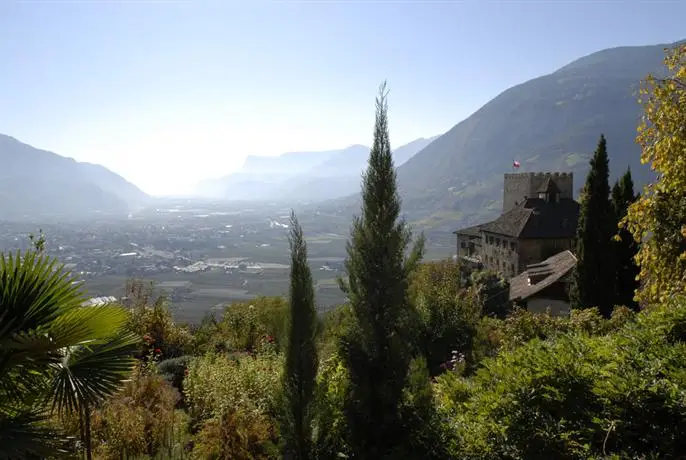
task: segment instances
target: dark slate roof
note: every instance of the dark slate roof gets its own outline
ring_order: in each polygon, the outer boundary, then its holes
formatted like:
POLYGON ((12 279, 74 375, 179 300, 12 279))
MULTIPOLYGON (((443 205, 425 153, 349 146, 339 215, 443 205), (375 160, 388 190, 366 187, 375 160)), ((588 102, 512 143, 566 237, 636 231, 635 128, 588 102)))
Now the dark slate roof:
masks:
POLYGON ((455 234, 460 234, 470 236, 480 236, 480 225, 476 225, 476 226, 469 227, 452 232, 455 234))
POLYGON ((560 193, 560 190, 554 180, 549 176, 546 177, 546 178, 539 189, 538 189, 537 193, 560 193))
POLYGON ((579 211, 579 204, 571 199, 561 199, 557 202, 550 202, 537 198, 528 198, 493 221, 480 226, 481 231, 517 238, 571 238, 575 236, 579 211))
POLYGON ((529 265, 525 271, 515 277, 510 279, 510 291, 509 295, 510 301, 520 300, 524 300, 540 292, 544 289, 550 286, 565 276, 573 269, 577 262, 576 258, 569 250, 565 250, 547 259, 540 263, 529 265), (533 284, 528 283, 531 278, 538 278, 541 279, 533 284))

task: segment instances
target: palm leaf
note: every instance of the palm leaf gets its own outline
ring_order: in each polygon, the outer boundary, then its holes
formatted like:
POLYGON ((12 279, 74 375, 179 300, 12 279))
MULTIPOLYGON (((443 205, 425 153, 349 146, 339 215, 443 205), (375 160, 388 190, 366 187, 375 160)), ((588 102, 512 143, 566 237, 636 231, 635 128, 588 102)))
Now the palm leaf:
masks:
POLYGON ((18 251, 16 255, 0 256, 0 338, 19 330, 38 330, 43 326, 49 325, 57 316, 66 311, 80 306, 83 300, 80 287, 71 283, 70 275, 55 260, 48 257, 30 252, 25 253, 23 257, 18 251))
POLYGON ((59 317, 77 309, 83 301, 78 288, 72 285, 68 276, 52 259, 29 251, 22 256, 18 251, 15 255, 0 255, 0 407, 13 403, 21 399, 29 399, 41 389, 50 372, 50 364, 58 362, 62 354, 60 349, 64 346, 63 340, 56 340, 49 332, 50 327, 59 317))
POLYGON ((15 366, 19 364, 27 366, 28 370, 35 369, 44 369, 45 360, 55 359, 52 355, 62 344, 50 342, 48 331, 51 324, 62 315, 80 306, 83 299, 77 287, 71 284, 67 274, 60 268, 56 268, 54 260, 28 252, 22 258, 19 252, 16 256, 0 256, 0 381, 15 366), (12 359, 15 353, 21 353, 21 359, 12 359), (27 346, 31 342, 36 346, 27 346))
POLYGON ((116 306, 82 307, 83 297, 79 287, 73 284, 69 276, 55 260, 33 252, 23 254, 0 255, 0 458, 28 458, 54 455, 57 438, 45 425, 44 403, 50 401, 62 411, 85 407, 114 392, 131 369, 133 361, 132 354, 139 340, 134 334, 121 332, 128 317, 125 310, 116 306))
POLYGON ((125 325, 129 317, 129 313, 121 307, 116 305, 101 305, 103 306, 83 307, 68 310, 54 320, 49 328, 48 333, 59 347, 68 347, 90 341, 106 340, 125 325))
POLYGON ((46 423, 47 419, 45 414, 37 409, 33 409, 10 415, 0 413, 0 459, 21 459, 53 457, 57 454, 65 452, 68 440, 50 428, 46 423))
POLYGON ((79 412, 82 407, 91 407, 101 400, 117 391, 132 369, 134 362, 133 353, 139 343, 139 337, 129 332, 123 332, 105 342, 95 342, 78 346, 68 350, 61 363, 56 367, 57 371, 53 380, 51 395, 53 399, 52 407, 62 413, 69 411, 79 412))

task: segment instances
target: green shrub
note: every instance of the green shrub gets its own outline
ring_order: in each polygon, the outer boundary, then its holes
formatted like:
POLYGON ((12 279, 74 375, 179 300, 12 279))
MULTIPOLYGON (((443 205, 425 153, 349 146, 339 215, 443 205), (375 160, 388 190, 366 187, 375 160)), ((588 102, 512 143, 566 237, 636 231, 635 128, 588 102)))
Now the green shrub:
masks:
POLYGON ((410 290, 411 299, 418 314, 419 323, 418 338, 418 347, 426 358, 429 371, 433 376, 441 373, 454 353, 462 354, 472 365, 473 341, 482 311, 476 290, 462 288, 463 272, 461 266, 453 261, 443 261, 423 264, 413 275, 410 290))
POLYGON ((183 394, 183 381, 185 377, 186 371, 191 358, 190 356, 180 356, 180 357, 168 359, 157 363, 157 370, 172 386, 178 390, 180 394, 183 394))
POLYGON ((255 351, 257 347, 265 337, 270 339, 279 350, 285 339, 288 304, 283 297, 259 297, 249 301, 231 304, 225 309, 223 318, 217 325, 217 332, 213 338, 215 351, 255 351))
POLYGON ((182 450, 186 434, 187 417, 180 411, 174 409, 181 395, 162 376, 151 373, 140 365, 122 391, 105 402, 103 406, 94 411, 92 422, 94 448, 97 458, 114 459, 143 455, 151 457, 158 455, 167 458, 172 458, 175 452, 182 450))
POLYGON ((338 353, 334 353, 320 362, 320 368, 317 378, 317 387, 315 403, 316 411, 313 430, 315 452, 317 458, 327 459, 349 454, 345 441, 346 423, 344 412, 344 405, 348 382, 348 373, 338 353))
POLYGON ((188 367, 188 374, 184 382, 184 391, 189 412, 195 421, 205 420, 223 414, 228 410, 242 408, 248 411, 254 411, 264 415, 275 416, 278 409, 280 382, 283 364, 282 356, 272 352, 267 352, 260 354, 235 357, 219 354, 209 354, 191 360, 188 367))
POLYGON ((193 451, 196 458, 211 460, 231 459, 236 460, 262 460, 279 458, 278 441, 274 423, 265 415, 239 407, 235 409, 226 408, 222 413, 204 422, 196 437, 196 441, 193 451))
POLYGON ((439 412, 457 437, 451 448, 455 458, 502 459, 568 459, 609 458, 614 455, 620 458, 679 458, 686 448, 686 345, 683 340, 686 329, 686 304, 681 300, 647 310, 635 316, 619 308, 610 320, 599 319, 596 311, 579 312, 567 320, 519 313, 504 328, 508 343, 496 357, 485 359, 474 377, 470 379, 446 373, 436 379, 435 399, 439 412))

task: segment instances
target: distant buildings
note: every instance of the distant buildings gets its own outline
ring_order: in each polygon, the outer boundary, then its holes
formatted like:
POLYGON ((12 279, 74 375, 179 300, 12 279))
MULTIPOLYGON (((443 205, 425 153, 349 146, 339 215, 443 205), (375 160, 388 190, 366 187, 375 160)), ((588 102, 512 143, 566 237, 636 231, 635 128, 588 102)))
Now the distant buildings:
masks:
POLYGON ((88 307, 105 305, 117 302, 117 298, 113 296, 104 296, 100 297, 94 297, 89 299, 82 303, 82 306, 88 307))
MULTIPOLYGON (((554 284, 564 283, 564 277, 577 261, 569 250, 574 250, 576 242, 576 231, 580 205, 573 199, 573 173, 550 173, 509 173, 504 175, 503 210, 501 216, 490 222, 456 231, 457 241, 457 257, 469 266, 489 269, 512 281, 513 285, 519 283, 515 278, 524 273, 536 273, 542 263, 556 274, 554 284), (566 262, 562 264, 557 263, 557 256, 566 262), (556 272, 565 269, 565 274, 556 272)), ((511 300, 526 301, 518 292, 511 292, 511 300)), ((538 275, 531 275, 535 280, 538 275)))

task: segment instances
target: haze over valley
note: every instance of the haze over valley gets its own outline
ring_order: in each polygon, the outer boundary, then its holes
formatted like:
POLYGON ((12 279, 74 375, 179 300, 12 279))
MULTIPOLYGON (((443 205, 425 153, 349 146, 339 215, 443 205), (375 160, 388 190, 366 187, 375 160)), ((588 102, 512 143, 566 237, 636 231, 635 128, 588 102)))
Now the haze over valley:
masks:
MULTIPOLYGON (((140 110, 151 113, 146 121, 113 100, 101 109, 80 98, 83 112, 68 114, 69 104, 44 106, 46 100, 64 101, 72 81, 41 100, 27 96, 31 104, 16 105, 14 118, 0 117, 0 216, 3 223, 0 250, 27 247, 26 235, 42 227, 48 238, 48 251, 80 273, 91 296, 120 296, 126 277, 152 278, 171 289, 194 321, 220 303, 262 294, 284 294, 287 290, 286 217, 293 208, 303 221, 317 279, 317 294, 323 308, 343 300, 333 281, 340 272, 351 220, 360 208, 359 193, 370 150, 373 88, 384 78, 389 77, 391 142, 404 216, 416 231, 427 235, 428 259, 445 259, 455 255, 454 230, 494 219, 502 210, 503 174, 514 171, 512 162, 518 161, 518 172, 562 171, 575 174, 575 193, 579 192, 600 132, 608 138, 612 181, 630 167, 638 187, 654 178, 648 166, 640 164, 640 150, 634 138, 642 107, 637 102, 640 82, 648 73, 664 74, 664 50, 675 42, 634 41, 603 48, 591 42, 554 59, 534 60, 540 50, 522 47, 520 52, 531 57, 531 70, 517 67, 511 78, 497 77, 481 90, 464 66, 464 77, 445 84, 438 69, 447 72, 446 61, 422 59, 426 69, 437 69, 430 78, 420 70, 391 71, 392 65, 372 79, 332 79, 329 85, 290 83, 299 96, 284 106, 275 101, 259 118, 236 96, 231 96, 242 109, 231 115, 229 96, 217 96, 222 103, 208 106, 202 117, 184 93, 193 88, 204 105, 208 99, 201 83, 184 86, 170 76, 159 81, 181 95, 165 97, 143 74, 126 73, 111 81, 114 89, 129 81, 132 95, 143 87, 159 100, 159 111, 153 113, 143 97, 140 110), (60 107, 72 122, 62 124, 64 133, 57 136, 43 115, 60 107), (321 105, 352 85, 365 91, 338 98, 336 104, 321 105), (446 85, 444 97, 430 96, 432 81, 446 85), (407 76, 421 73, 422 83, 412 88, 407 76), (109 124, 104 121, 108 112, 124 117, 109 124), (125 119, 141 121, 138 129, 126 128, 125 119), (28 120, 33 112, 39 122, 29 130, 28 120), (172 108, 171 104, 186 104, 187 109, 172 108), (472 85, 483 100, 472 97, 472 85)), ((52 6, 18 8, 15 14, 32 24, 42 24, 48 11, 97 18, 94 9, 52 6)), ((141 17, 182 18, 183 7, 153 9, 140 5, 141 17)), ((178 75, 206 82, 218 94, 220 83, 179 66, 178 75)), ((194 9, 186 26, 196 31, 201 16, 194 9)), ((73 43, 74 35, 60 28, 61 43, 73 43)), ((193 49, 189 41, 179 51, 190 60, 193 49)), ((105 94, 84 83, 83 94, 105 94)), ((116 46, 97 34, 101 49, 116 46)), ((475 60, 470 67, 488 69, 491 64, 475 60)), ((245 21, 258 20, 251 12, 241 10, 245 21)), ((232 51, 211 45, 217 56, 232 51)), ((241 89, 258 91, 247 79, 241 89)), ((257 76, 268 70, 252 67, 257 76)), ((271 104, 257 97, 255 105, 271 104)), ((163 27, 157 32, 172 40, 163 27)), ((273 21, 276 9, 266 12, 273 21)), ((436 27, 451 29, 446 21, 436 27)), ((333 21, 333 9, 324 15, 333 21)), ((250 56, 241 58, 257 66, 250 56)), ((445 11, 461 11, 458 5, 445 11)), ((134 19, 131 27, 143 27, 134 19)), ((363 33, 374 35, 373 27, 363 33)))

